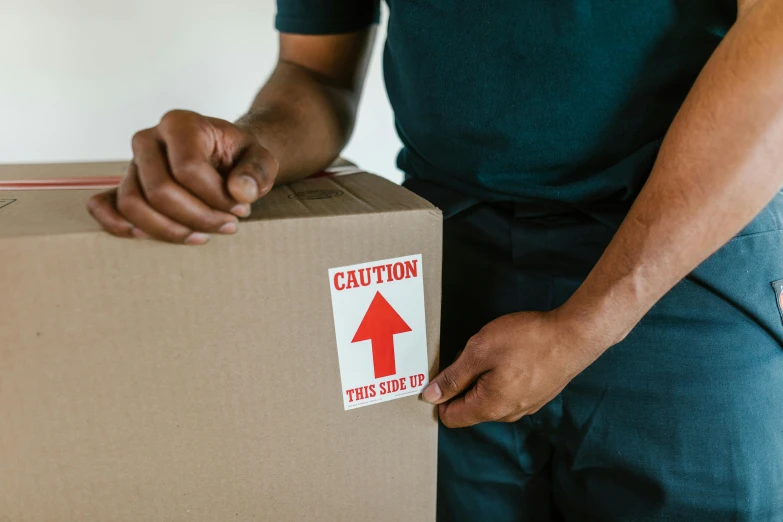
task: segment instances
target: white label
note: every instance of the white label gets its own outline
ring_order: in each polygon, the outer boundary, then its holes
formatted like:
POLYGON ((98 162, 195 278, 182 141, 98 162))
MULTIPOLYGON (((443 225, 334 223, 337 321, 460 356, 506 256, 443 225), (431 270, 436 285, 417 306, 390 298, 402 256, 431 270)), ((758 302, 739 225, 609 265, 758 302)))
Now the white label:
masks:
POLYGON ((341 376, 344 406, 346 410, 421 393, 428 382, 428 367, 422 260, 421 255, 410 256, 329 269, 329 276, 338 355, 341 376))

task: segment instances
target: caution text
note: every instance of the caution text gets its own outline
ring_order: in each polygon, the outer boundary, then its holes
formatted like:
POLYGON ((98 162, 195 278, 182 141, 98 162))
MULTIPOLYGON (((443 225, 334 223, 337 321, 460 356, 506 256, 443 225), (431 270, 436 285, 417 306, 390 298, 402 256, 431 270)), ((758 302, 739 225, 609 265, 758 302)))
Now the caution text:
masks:
POLYGON ((355 288, 365 287, 374 283, 378 284, 418 277, 418 272, 417 259, 389 264, 385 264, 352 270, 335 272, 333 278, 333 284, 335 289, 339 291, 355 288))

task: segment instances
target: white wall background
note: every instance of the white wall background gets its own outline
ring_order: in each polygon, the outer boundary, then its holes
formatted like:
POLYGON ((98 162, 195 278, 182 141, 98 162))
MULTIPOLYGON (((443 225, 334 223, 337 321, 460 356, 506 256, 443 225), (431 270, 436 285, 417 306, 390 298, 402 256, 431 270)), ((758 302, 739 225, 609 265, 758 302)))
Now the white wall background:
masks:
MULTIPOLYGON (((136 130, 154 125, 167 110, 180 107, 231 120, 240 117, 271 70, 277 57, 277 37, 272 25, 276 9, 274 0, 0 0, 0 163, 45 162, 121 159, 130 158, 130 138, 136 130)), ((381 53, 386 31, 380 30, 355 134, 344 155, 367 169, 399 182, 401 178, 393 163, 399 145, 381 77, 381 53)))

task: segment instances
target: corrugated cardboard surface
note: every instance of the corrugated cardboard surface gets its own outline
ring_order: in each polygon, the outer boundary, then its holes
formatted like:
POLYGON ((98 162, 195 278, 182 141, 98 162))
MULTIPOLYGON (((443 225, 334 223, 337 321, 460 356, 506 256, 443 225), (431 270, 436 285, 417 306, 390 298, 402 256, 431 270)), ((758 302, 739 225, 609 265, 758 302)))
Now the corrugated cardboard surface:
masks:
POLYGON ((5 181, 23 179, 44 179, 86 177, 123 176, 129 161, 114 161, 112 162, 76 163, 16 164, 0 164, 0 181, 5 181))
POLYGON ((18 200, 0 211, 0 468, 0 521, 181 521, 256 520, 371 521, 434 521, 437 427, 431 407, 411 397, 344 412, 329 293, 327 268, 422 253, 430 364, 436 365, 440 305, 441 223, 439 212, 423 200, 380 178, 361 174, 342 178, 310 180, 275 190, 234 237, 215 237, 203 248, 116 239, 98 232, 82 208, 89 191, 0 192, 0 199, 18 200), (322 190, 344 191, 342 195, 319 199, 288 198, 293 194, 322 190))
MULTIPOLYGON (((437 212, 431 205, 412 193, 374 175, 362 173, 311 179, 277 188, 256 203, 249 221, 257 221, 274 219, 313 218, 427 209, 437 212)), ((84 195, 93 193, 80 190, 26 190, 3 191, 0 186, 0 200, 15 201, 1 209, 0 238, 33 235, 49 235, 99 231, 101 227, 86 213, 84 195)), ((72 164, 62 166, 28 165, 0 165, 0 181, 61 178, 74 175, 88 177, 121 173, 126 163, 86 164, 82 168, 72 164)))

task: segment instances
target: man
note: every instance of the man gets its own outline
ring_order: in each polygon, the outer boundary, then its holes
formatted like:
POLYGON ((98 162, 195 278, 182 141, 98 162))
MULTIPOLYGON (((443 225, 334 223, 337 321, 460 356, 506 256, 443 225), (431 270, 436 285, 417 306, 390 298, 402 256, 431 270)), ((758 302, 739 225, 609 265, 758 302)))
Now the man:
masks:
MULTIPOLYGON (((653 0, 630 2, 573 0, 547 1, 389 0, 390 18, 384 59, 387 86, 404 148, 397 160, 409 186, 444 209, 443 370, 422 395, 440 411, 439 517, 440 521, 619 520, 783 520, 783 330, 774 283, 783 275, 783 71, 783 0, 653 0)), ((301 178, 330 164, 351 134, 377 18, 377 0, 279 0, 280 61, 247 115, 235 124, 182 111, 169 112, 156 127, 133 136, 134 159, 120 188, 93 198, 88 208, 105 229, 115 235, 203 245, 211 233, 233 234, 251 204, 275 185, 301 178)))

